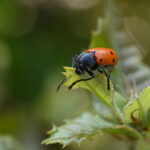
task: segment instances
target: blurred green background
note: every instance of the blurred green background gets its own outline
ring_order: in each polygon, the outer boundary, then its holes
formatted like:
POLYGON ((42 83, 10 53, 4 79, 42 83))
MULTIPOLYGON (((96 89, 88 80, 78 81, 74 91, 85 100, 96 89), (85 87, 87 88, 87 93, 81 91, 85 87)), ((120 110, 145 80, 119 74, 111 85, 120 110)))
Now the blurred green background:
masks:
MULTIPOLYGON (((46 145, 41 145, 41 141, 47 137, 46 133, 51 127, 52 122, 58 125, 63 124, 62 120, 75 117, 76 116, 85 110, 90 109, 91 102, 88 94, 83 90, 67 91, 63 89, 58 93, 56 93, 56 87, 63 78, 63 76, 59 73, 63 71, 63 66, 71 66, 71 59, 74 54, 78 54, 89 46, 92 31, 96 30, 97 20, 99 16, 104 17, 107 11, 109 11, 105 0, 0 0, 0 150, 58 150, 62 148, 62 146, 57 144, 45 146, 46 145)), ((148 0, 121 0, 112 0, 115 11, 113 15, 114 22, 117 18, 118 28, 123 31, 127 31, 131 36, 132 42, 137 44, 143 55, 144 62, 150 65, 150 41, 150 1, 148 0)), ((96 140, 84 142, 79 148, 77 145, 72 145, 65 148, 67 150, 92 150, 109 150, 110 148, 114 150, 126 150, 125 143, 118 141, 111 137, 105 136, 94 139, 96 140)), ((145 144, 141 144, 142 149, 149 149, 150 147, 145 144)))

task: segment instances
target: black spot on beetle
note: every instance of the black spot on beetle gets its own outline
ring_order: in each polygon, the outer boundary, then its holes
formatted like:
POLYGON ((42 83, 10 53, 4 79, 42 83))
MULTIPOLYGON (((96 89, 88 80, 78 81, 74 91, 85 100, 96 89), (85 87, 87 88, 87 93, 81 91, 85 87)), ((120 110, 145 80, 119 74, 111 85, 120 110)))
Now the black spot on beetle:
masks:
POLYGON ((104 61, 102 60, 104 59, 100 58, 100 62, 104 61))
POLYGON ((110 53, 112 56, 114 54, 111 50, 110 53))
POLYGON ((113 58, 112 62, 114 63, 115 62, 115 58, 113 58))

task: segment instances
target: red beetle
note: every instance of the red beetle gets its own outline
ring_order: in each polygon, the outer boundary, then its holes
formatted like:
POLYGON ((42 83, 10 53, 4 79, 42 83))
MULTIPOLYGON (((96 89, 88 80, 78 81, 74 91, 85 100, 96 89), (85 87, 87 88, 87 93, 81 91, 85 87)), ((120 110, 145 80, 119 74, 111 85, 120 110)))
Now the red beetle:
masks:
MULTIPOLYGON (((68 88, 70 89, 77 83, 83 81, 85 81, 93 79, 95 76, 93 72, 94 70, 98 70, 100 73, 104 73, 106 75, 107 79, 107 89, 110 90, 110 75, 109 73, 113 70, 115 65, 117 64, 118 60, 118 56, 116 52, 112 49, 108 48, 91 48, 86 50, 79 55, 74 56, 73 59, 72 67, 76 68, 75 69, 75 73, 79 75, 83 74, 86 72, 88 73, 90 77, 78 80, 72 83, 68 88)), ((57 91, 65 81, 66 79, 59 84, 57 91)))

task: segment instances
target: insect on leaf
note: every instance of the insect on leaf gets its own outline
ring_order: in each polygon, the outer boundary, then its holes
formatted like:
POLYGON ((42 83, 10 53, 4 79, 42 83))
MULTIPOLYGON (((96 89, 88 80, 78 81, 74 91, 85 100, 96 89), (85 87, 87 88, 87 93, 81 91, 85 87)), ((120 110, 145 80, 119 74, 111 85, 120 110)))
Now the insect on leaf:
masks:
MULTIPOLYGON (((114 95, 113 91, 113 87, 111 81, 110 84, 111 89, 109 92, 107 89, 107 83, 105 75, 101 74, 98 74, 94 79, 87 81, 82 81, 73 86, 73 89, 79 88, 83 88, 88 90, 94 93, 105 103, 111 107, 112 105, 113 93, 114 95)), ((77 80, 81 79, 82 78, 86 78, 89 76, 87 75, 77 75, 75 72, 74 68, 70 67, 64 67, 64 68, 66 72, 63 72, 63 73, 66 77, 67 79, 65 83, 63 84, 67 86, 67 87, 69 86, 74 82, 77 80)))

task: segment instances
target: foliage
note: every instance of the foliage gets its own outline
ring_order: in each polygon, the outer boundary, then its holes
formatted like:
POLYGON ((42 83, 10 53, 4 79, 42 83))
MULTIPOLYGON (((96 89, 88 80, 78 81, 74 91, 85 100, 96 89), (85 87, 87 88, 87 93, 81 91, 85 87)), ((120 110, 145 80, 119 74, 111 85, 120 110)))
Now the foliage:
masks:
MULTIPOLYGON (((98 100, 96 105, 99 105, 100 110, 98 114, 94 114, 90 112, 85 112, 80 116, 75 119, 66 122, 65 125, 59 127, 53 126, 52 130, 49 133, 50 137, 43 141, 43 144, 48 144, 59 143, 65 146, 71 143, 76 143, 80 144, 83 140, 91 139, 98 134, 108 134, 120 139, 131 142, 131 149, 135 148, 135 143, 139 140, 143 140, 143 139, 148 141, 149 137, 148 130, 149 132, 150 123, 149 119, 150 115, 150 106, 149 102, 150 96, 150 87, 145 87, 140 94, 134 91, 132 98, 126 96, 126 91, 132 90, 125 88, 125 81, 122 76, 122 59, 117 68, 114 72, 113 80, 116 84, 115 85, 115 91, 111 81, 111 89, 109 92, 106 87, 106 77, 102 74, 96 74, 96 77, 94 79, 84 82, 77 83, 72 89, 83 88, 95 94, 98 100), (109 113, 104 116, 103 112, 106 108, 109 113), (104 105, 106 107, 101 107, 104 105)), ((98 19, 98 28, 92 35, 92 39, 89 47, 111 47, 118 51, 119 47, 116 41, 117 37, 112 19, 111 13, 110 11, 105 19, 98 19)), ((63 73, 67 79, 64 84, 67 87, 73 83, 73 82, 82 78, 86 78, 87 76, 86 74, 81 76, 75 74, 74 68, 68 67, 64 67, 65 71, 63 73)), ((144 68, 144 65, 138 61, 141 68, 144 68)), ((108 0, 108 2, 110 6, 112 1, 108 0)), ((118 54, 121 56, 121 52, 119 50, 118 54)), ((134 74, 134 69, 132 69, 132 74, 134 74)), ((133 51, 133 55, 135 54, 133 51)), ((132 67, 135 68, 135 66, 132 67)))
MULTIPOLYGON (((129 140, 136 140, 142 138, 144 138, 144 133, 147 128, 148 130, 149 124, 148 119, 150 104, 149 106, 150 91, 150 87, 145 88, 138 98, 132 100, 128 102, 128 101, 116 92, 113 90, 112 83, 111 86, 111 91, 107 91, 105 87, 106 87, 106 77, 102 75, 98 75, 97 77, 89 81, 85 82, 81 82, 77 84, 73 87, 74 89, 79 88, 84 88, 96 94, 99 98, 101 100, 105 103, 106 103, 109 108, 114 114, 111 119, 111 121, 106 120, 97 115, 93 115, 92 113, 86 112, 77 118, 73 120, 68 121, 67 120, 65 125, 59 127, 53 126, 53 129, 49 132, 50 136, 50 137, 42 142, 46 144, 59 143, 63 144, 63 146, 65 146, 73 142, 78 143, 78 144, 84 140, 93 138, 95 135, 99 134, 103 134, 105 133, 117 136, 120 136, 129 140), (119 99, 122 104, 118 106, 117 99, 119 99), (138 109, 138 116, 134 114, 138 109), (136 125, 140 124, 140 128, 136 125)), ((69 67, 65 67, 66 71, 65 73, 64 73, 67 79, 67 80, 64 85, 68 86, 69 85, 76 80, 81 78, 81 76, 76 75, 74 72, 74 68, 69 67)))
POLYGON ((64 145, 62 146, 65 146, 73 142, 79 144, 83 141, 87 139, 93 139, 94 136, 98 134, 103 134, 105 133, 115 135, 113 134, 118 134, 127 136, 132 139, 142 138, 141 137, 141 136, 137 131, 130 127, 125 125, 118 125, 107 121, 101 118, 97 115, 94 115, 88 112, 86 112, 79 117, 73 120, 66 121, 66 124, 62 126, 59 127, 53 126, 53 129, 48 133, 52 136, 51 137, 44 141, 42 142, 46 144, 60 143, 64 145))

